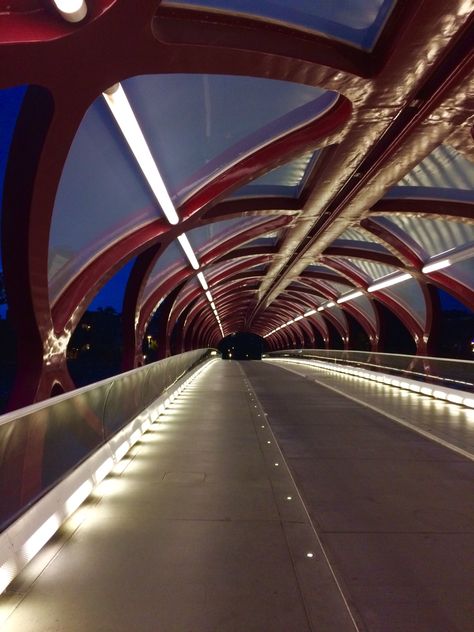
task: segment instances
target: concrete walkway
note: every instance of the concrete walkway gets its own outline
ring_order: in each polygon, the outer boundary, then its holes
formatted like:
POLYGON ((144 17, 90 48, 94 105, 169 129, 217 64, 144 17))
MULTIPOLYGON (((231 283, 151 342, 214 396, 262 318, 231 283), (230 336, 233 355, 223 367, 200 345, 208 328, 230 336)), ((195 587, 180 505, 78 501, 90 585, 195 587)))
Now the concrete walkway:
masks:
POLYGON ((419 396, 403 397, 360 381, 341 380, 339 376, 319 371, 314 383, 315 373, 305 367, 295 369, 312 377, 307 380, 272 363, 245 363, 245 369, 264 408, 329 558, 360 628, 372 632, 474 632, 474 462, 352 399, 365 399, 380 410, 385 407, 390 415, 402 415, 404 420, 452 441, 453 445, 469 451, 472 439, 472 412, 453 405, 429 401, 419 396), (348 390, 351 398, 338 394, 333 388, 348 390))
POLYGON ((153 429, 136 444, 116 473, 101 484, 95 497, 73 517, 33 563, 15 581, 0 602, 0 617, 5 618, 1 632, 309 632, 353 632, 356 628, 263 413, 252 392, 239 363, 218 362, 200 376, 153 429))

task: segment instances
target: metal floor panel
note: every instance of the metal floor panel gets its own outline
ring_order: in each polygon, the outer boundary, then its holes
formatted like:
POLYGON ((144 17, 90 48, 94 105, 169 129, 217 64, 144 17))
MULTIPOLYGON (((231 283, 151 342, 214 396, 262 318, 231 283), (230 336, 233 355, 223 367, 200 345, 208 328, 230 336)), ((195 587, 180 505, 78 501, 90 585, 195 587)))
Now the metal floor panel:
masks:
POLYGON ((0 617, 5 617, 1 632, 310 632, 354 632, 355 628, 344 600, 262 412, 238 363, 218 362, 199 377, 129 453, 119 472, 103 481, 94 497, 76 513, 40 554, 14 582, 0 602, 0 617))
MULTIPOLYGON (((251 362, 243 365, 270 423, 322 542, 361 628, 371 632, 474 632, 474 462, 447 448, 393 421, 382 414, 309 379, 305 379, 271 362, 251 362)), ((451 406, 442 404, 429 407, 422 420, 424 424, 444 429, 445 436, 455 435, 462 444, 462 437, 467 435, 466 449, 472 432, 465 432, 457 415, 447 416, 451 406)), ((325 375, 325 383, 341 388, 342 380, 325 375)), ((384 406, 381 389, 372 389, 367 396, 376 391, 379 407, 384 406)), ((413 404, 403 409, 416 421, 413 404)), ((350 392, 353 397, 357 386, 353 383, 350 392)), ((308 374, 305 366, 297 370, 308 374)))

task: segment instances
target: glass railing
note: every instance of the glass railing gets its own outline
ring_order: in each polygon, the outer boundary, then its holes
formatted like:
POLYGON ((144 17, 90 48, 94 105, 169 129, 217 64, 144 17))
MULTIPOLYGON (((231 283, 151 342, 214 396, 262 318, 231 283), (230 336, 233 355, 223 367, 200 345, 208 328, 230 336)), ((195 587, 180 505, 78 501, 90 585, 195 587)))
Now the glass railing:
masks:
POLYGON ((350 351, 319 349, 294 349, 267 353, 264 357, 276 358, 281 357, 293 357, 317 360, 342 365, 347 365, 364 368, 368 370, 404 377, 436 385, 440 385, 469 392, 474 392, 474 361, 384 353, 376 353, 368 351, 350 351))
POLYGON ((103 445, 115 434, 134 419, 192 369, 217 353, 211 349, 201 349, 177 355, 13 412, 0 417, 0 532, 28 508, 103 445))

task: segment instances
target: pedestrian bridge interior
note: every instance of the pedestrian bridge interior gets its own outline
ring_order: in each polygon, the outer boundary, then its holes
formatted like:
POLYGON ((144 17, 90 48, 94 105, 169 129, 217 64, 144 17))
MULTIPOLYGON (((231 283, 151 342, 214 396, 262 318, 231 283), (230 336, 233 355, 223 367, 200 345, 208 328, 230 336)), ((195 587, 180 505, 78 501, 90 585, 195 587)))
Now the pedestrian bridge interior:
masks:
POLYGON ((307 0, 0 0, 0 159, 2 292, 16 340, 15 374, 0 429, 0 625, 7 632, 77 631, 240 632, 472 632, 474 561, 474 361, 440 358, 443 302, 450 300, 471 316, 474 309, 474 181, 473 18, 468 0, 349 0, 314 2, 307 0), (92 303, 106 287, 120 288, 121 373, 80 388, 69 368, 73 338, 92 303), (154 358, 146 354, 153 338, 154 358))

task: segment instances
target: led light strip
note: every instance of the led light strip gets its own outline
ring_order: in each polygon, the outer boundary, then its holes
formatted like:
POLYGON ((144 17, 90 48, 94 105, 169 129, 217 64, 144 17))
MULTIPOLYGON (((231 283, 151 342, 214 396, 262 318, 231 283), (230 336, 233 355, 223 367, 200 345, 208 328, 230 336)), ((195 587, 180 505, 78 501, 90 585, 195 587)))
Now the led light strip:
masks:
POLYGON ((416 394, 425 395, 438 400, 468 407, 469 408, 474 408, 474 397, 466 395, 463 391, 461 391, 440 386, 427 384, 408 378, 397 378, 388 374, 362 369, 358 369, 337 364, 327 363, 317 360, 304 360, 288 358, 266 358, 269 360, 280 361, 307 366, 317 367, 332 371, 357 377, 361 379, 366 379, 390 386, 409 391, 416 394))
MULTIPOLYGON (((179 223, 180 219, 169 194, 138 122, 125 92, 120 84, 116 84, 106 91, 103 96, 113 115, 138 164, 164 213, 166 218, 170 224, 175 225, 179 223)), ((217 321, 219 329, 224 338, 224 333, 218 312, 210 294, 208 285, 203 273, 200 269, 199 261, 186 234, 182 232, 177 239, 192 268, 199 271, 197 276, 205 292, 217 321)))
MULTIPOLYGON (((0 595, 27 564, 47 543, 61 526, 80 506, 90 495, 101 481, 115 468, 116 472, 123 462, 126 468, 128 461, 122 460, 131 448, 152 426, 175 400, 200 376, 216 362, 215 358, 207 361, 187 378, 183 378, 175 384, 172 392, 161 396, 135 419, 57 485, 16 521, 0 534, 0 595)), ((214 350, 211 355, 218 355, 214 350)))
POLYGON ((102 94, 140 167, 146 179, 169 223, 174 225, 179 223, 179 217, 172 201, 137 120, 126 95, 121 85, 117 84, 102 94))
MULTIPOLYGON (((277 328, 264 335, 263 338, 267 338, 277 332, 278 330, 302 319, 313 315, 317 312, 321 312, 327 309, 330 309, 338 304, 342 304, 346 302, 363 296, 364 292, 361 290, 356 289, 347 294, 341 296, 337 299, 327 301, 315 309, 311 309, 303 314, 298 316, 277 328)), ((379 290, 402 282, 413 278, 410 274, 406 273, 401 274, 397 273, 398 274, 382 277, 367 288, 367 292, 375 292, 379 290)))

